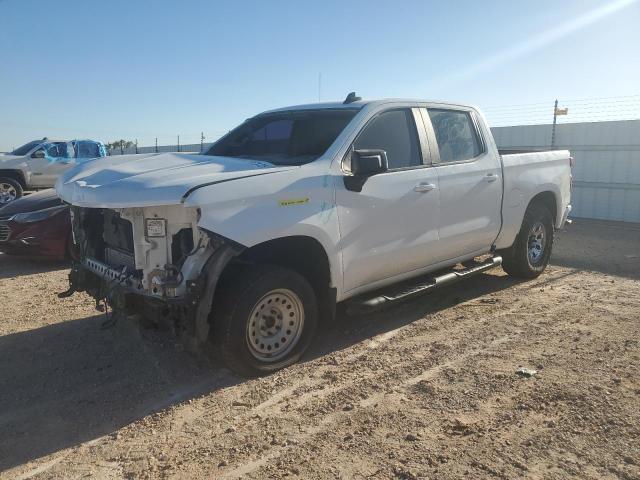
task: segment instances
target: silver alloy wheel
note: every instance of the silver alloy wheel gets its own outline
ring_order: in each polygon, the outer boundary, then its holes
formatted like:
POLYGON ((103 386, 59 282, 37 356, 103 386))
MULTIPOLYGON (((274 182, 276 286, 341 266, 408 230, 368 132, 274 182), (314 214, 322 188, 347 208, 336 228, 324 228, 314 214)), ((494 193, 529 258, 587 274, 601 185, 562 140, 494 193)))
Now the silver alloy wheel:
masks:
POLYGON ((0 204, 5 204, 11 202, 17 198, 17 192, 14 186, 8 183, 0 182, 0 204))
POLYGON ((532 265, 537 263, 542 258, 545 249, 546 233, 546 229, 543 223, 539 222, 535 222, 531 228, 528 237, 528 255, 529 261, 532 265))
POLYGON ((262 362, 274 362, 281 359, 291 352, 298 342, 302 334, 304 326, 304 308, 301 300, 295 293, 287 289, 277 289, 269 292, 258 301, 252 310, 247 323, 246 334, 246 341, 252 355, 262 362))

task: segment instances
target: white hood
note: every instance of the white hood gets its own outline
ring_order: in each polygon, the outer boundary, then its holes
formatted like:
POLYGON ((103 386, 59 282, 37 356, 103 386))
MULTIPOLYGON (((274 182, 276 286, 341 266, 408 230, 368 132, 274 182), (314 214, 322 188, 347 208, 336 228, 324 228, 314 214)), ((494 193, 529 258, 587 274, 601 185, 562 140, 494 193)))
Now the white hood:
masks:
POLYGON ((151 154, 127 155, 106 157, 73 168, 60 177, 56 185, 57 194, 65 201, 77 206, 101 208, 121 208, 179 204, 192 191, 201 186, 234 180, 249 176, 262 175, 288 170, 296 167, 278 167, 268 162, 246 159, 177 153, 153 153, 151 154))

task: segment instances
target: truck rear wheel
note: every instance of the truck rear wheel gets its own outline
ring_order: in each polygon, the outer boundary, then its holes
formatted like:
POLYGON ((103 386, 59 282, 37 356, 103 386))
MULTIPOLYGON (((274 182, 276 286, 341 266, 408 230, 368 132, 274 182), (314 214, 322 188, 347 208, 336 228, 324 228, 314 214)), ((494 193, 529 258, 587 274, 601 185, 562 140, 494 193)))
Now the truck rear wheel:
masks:
POLYGON ((5 177, 0 177, 0 207, 10 202, 19 198, 23 196, 23 190, 21 184, 17 181, 11 178, 5 177))
POLYGON ((309 345, 315 332, 318 314, 317 300, 313 289, 306 279, 292 270, 270 265, 246 265, 232 268, 232 272, 226 274, 214 307, 214 342, 225 364, 232 370, 244 376, 250 376, 267 374, 286 367, 298 361, 309 345))
POLYGON ((502 267, 511 276, 530 279, 538 277, 545 269, 550 259, 554 236, 553 217, 545 205, 533 204, 526 211, 520 231, 513 245, 509 248, 501 252, 503 259, 502 267))

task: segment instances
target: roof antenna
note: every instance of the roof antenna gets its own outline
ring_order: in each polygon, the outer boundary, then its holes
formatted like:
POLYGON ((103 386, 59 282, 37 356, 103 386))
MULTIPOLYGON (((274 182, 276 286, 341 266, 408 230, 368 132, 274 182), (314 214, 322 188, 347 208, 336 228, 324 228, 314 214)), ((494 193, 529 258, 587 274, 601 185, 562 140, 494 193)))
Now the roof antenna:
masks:
POLYGON ((361 100, 361 97, 358 96, 357 97, 355 92, 350 92, 347 96, 343 103, 344 104, 348 104, 361 100))

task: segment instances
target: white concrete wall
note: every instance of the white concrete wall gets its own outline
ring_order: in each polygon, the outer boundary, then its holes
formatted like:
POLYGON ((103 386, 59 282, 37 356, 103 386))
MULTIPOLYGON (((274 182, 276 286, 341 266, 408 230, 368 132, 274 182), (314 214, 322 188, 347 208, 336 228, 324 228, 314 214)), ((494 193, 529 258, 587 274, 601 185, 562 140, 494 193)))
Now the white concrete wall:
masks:
MULTIPOLYGON (((573 216, 577 217, 635 222, 640 222, 640 120, 562 124, 557 126, 555 148, 570 149, 576 161, 573 171, 573 185, 572 194, 573 216)), ((498 127, 492 129, 499 148, 530 149, 549 148, 551 137, 551 125, 530 125, 526 126, 498 127)))

